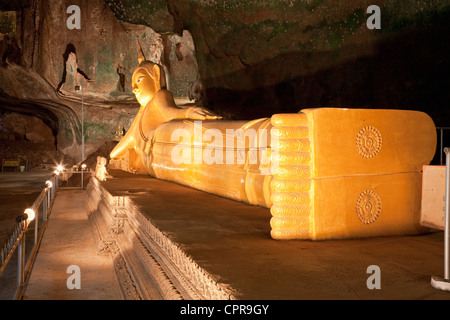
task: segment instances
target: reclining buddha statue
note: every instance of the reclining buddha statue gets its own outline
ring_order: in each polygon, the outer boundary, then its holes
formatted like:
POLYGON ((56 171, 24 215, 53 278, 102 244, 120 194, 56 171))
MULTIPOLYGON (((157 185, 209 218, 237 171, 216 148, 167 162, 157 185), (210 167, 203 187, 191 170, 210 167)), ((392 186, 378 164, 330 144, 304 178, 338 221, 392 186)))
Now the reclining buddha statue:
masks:
POLYGON ((153 176, 240 201, 269 208, 272 215, 270 222, 272 239, 306 239, 315 240, 410 234, 426 231, 420 224, 422 168, 433 159, 436 146, 436 130, 432 119, 423 112, 404 110, 328 108, 303 109, 299 113, 275 114, 270 117, 248 121, 236 121, 224 120, 209 110, 197 106, 186 108, 176 105, 172 94, 166 89, 164 71, 159 65, 146 60, 140 47, 139 64, 132 76, 132 90, 141 106, 130 128, 110 154, 112 163, 121 163, 124 170, 153 176))

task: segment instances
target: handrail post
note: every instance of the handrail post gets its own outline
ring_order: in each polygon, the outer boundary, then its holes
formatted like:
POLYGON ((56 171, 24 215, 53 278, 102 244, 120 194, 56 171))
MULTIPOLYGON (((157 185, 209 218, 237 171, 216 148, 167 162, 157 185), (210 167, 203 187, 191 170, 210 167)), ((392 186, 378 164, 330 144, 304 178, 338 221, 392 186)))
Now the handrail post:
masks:
POLYGON ((445 227, 444 238, 445 236, 444 243, 445 247, 444 258, 445 262, 444 271, 444 279, 448 281, 450 278, 450 251, 449 253, 450 245, 450 231, 449 220, 450 214, 449 216, 450 210, 450 149, 445 147, 444 151, 446 155, 446 188, 445 195, 446 199, 445 206, 445 224, 444 229, 445 227))
POLYGON ((39 218, 37 214, 34 220, 35 220, 34 240, 34 241, 35 246, 38 242, 38 222, 39 218))
POLYGON ((440 129, 440 165, 443 165, 443 130, 445 129, 441 128, 440 129))
POLYGON ((19 289, 23 284, 25 279, 25 252, 26 234, 24 226, 23 225, 27 222, 21 221, 20 224, 22 224, 21 232, 23 232, 23 234, 20 240, 19 239, 18 250, 18 262, 17 281, 17 285, 19 289))
POLYGON ((51 190, 51 200, 55 199, 54 198, 56 186, 56 178, 53 179, 53 184, 51 190))
MULTIPOLYGON (((50 187, 47 191, 47 195, 46 198, 48 205, 49 210, 50 210, 51 204, 51 199, 50 195, 51 189, 50 187)), ((53 187, 53 184, 52 185, 53 187)))
POLYGON ((52 188, 52 201, 55 197, 57 186, 58 181, 57 178, 59 176, 55 175, 54 178, 53 183, 54 181, 52 188))
POLYGON ((450 227, 450 148, 445 148, 444 152, 446 155, 446 176, 445 199, 445 213, 444 236, 444 278, 437 276, 433 276, 431 280, 431 285, 437 289, 446 291, 450 291, 450 227))
POLYGON ((48 212, 47 204, 44 200, 42 203, 43 215, 43 221, 45 222, 47 219, 47 210, 48 212))

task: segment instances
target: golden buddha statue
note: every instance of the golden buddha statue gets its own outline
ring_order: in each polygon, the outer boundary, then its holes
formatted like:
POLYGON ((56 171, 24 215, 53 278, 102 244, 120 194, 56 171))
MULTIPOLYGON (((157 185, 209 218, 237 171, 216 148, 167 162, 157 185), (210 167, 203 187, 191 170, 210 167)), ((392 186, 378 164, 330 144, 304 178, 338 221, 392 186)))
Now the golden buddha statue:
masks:
POLYGON ((198 107, 182 108, 176 105, 170 92, 166 90, 163 69, 150 61, 146 61, 140 48, 140 62, 132 77, 132 88, 141 107, 131 127, 111 153, 111 159, 125 164, 125 170, 146 174, 251 204, 271 208, 271 236, 275 239, 319 239, 348 238, 387 235, 412 234, 425 231, 420 225, 421 185, 422 167, 432 161, 436 146, 436 130, 432 119, 424 113, 415 111, 330 108, 306 109, 290 114, 276 114, 271 117, 249 121, 226 121, 206 109, 198 107))
MULTIPOLYGON (((185 109, 178 107, 175 103, 172 95, 166 88, 164 69, 159 65, 145 59, 142 49, 139 43, 139 65, 132 75, 132 88, 137 100, 141 106, 129 130, 114 149, 111 154, 111 158, 121 157, 131 150, 138 150, 145 145, 151 136, 154 130, 160 125, 174 119, 195 119, 200 120, 220 118, 207 109, 196 107, 185 109)), ((143 169, 142 165, 137 158, 132 165, 138 170, 143 169)))
MULTIPOLYGON (((266 206, 270 205, 269 181, 265 185, 266 193, 259 189, 259 184, 248 183, 247 174, 251 168, 244 168, 245 151, 251 143, 245 133, 254 133, 259 128, 266 128, 270 123, 270 119, 264 119, 253 121, 217 121, 220 117, 209 110, 198 106, 183 108, 177 106, 172 95, 166 88, 164 71, 159 65, 145 59, 144 54, 139 44, 139 64, 132 76, 132 86, 134 94, 141 106, 129 130, 112 151, 110 155, 111 159, 121 159, 126 165, 128 171, 145 174, 149 174, 158 178, 175 181, 206 191, 254 204, 266 206), (226 135, 231 128, 239 133, 244 132, 241 138, 245 140, 238 155, 243 155, 237 163, 221 168, 222 174, 217 175, 217 166, 204 164, 196 160, 200 150, 200 157, 203 161, 202 153, 204 133, 209 134, 213 129, 215 133, 226 135), (174 146, 179 148, 183 145, 174 141, 184 137, 188 140, 178 155, 174 156, 174 152, 164 153, 169 148, 174 146), (185 159, 188 152, 192 157, 192 161, 185 159), (182 162, 175 170, 174 162, 182 162), (181 136, 172 134, 181 132, 181 136)), ((259 180, 268 180, 267 175, 259 175, 259 180)), ((267 150, 267 142, 262 148, 267 150)), ((233 135, 233 139, 240 138, 233 135)), ((232 150, 232 157, 236 156, 232 150)))

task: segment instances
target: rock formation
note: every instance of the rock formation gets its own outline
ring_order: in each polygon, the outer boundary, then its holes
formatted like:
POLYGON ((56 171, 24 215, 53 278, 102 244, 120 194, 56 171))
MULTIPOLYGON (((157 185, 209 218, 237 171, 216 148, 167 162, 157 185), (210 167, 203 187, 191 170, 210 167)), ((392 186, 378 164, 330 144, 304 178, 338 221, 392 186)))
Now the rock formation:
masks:
POLYGON ((157 1, 143 1, 105 0, 119 20, 151 26, 156 32, 182 32, 187 29, 193 36, 201 80, 205 82, 208 107, 214 111, 240 119, 251 119, 258 116, 264 117, 279 112, 293 112, 305 107, 354 107, 416 109, 430 113, 438 125, 445 123, 449 117, 441 113, 450 95, 444 85, 450 66, 449 58, 450 46, 445 39, 450 22, 450 4, 446 1, 423 1, 382 0, 372 1, 296 0, 240 1, 217 0, 157 1), (369 30, 365 24, 370 16, 367 11, 369 5, 379 5, 381 12, 381 29, 369 30))
POLYGON ((149 59, 164 66, 169 90, 177 97, 186 97, 190 85, 199 78, 204 83, 204 105, 227 119, 251 119, 313 107, 390 108, 426 111, 439 127, 447 125, 450 117, 444 109, 450 97, 446 86, 450 65, 450 45, 446 39, 450 21, 450 6, 448 2, 424 1, 379 0, 371 2, 381 8, 381 30, 367 29, 367 3, 363 1, 301 0, 236 1, 210 0, 172 1, 79 0, 81 29, 68 29, 66 23, 70 15, 65 1, 21 0, 17 1, 0 1, 0 113, 13 112, 39 118, 52 131, 55 147, 77 160, 81 154, 81 95, 74 90, 74 85, 83 85, 84 121, 86 132, 86 153, 91 154, 100 146, 113 139, 119 125, 127 130, 139 107, 131 91, 130 82, 136 56, 136 39, 140 40, 149 59))
MULTIPOLYGON (((136 58, 136 38, 140 40, 149 58, 164 65, 173 94, 182 96, 186 95, 189 83, 195 80, 198 76, 193 44, 189 32, 179 35, 161 35, 146 26, 119 22, 103 0, 85 1, 80 2, 81 29, 69 29, 65 24, 70 14, 66 13, 67 5, 64 1, 51 1, 39 0, 0 4, 0 15, 0 55, 2 59, 0 70, 0 113, 30 116, 40 119, 52 134, 47 141, 75 160, 81 159, 81 106, 83 102, 86 155, 91 154, 106 142, 112 140, 119 126, 128 129, 139 107, 131 90, 130 80, 136 58), (75 85, 81 85, 83 90, 76 93, 75 85)), ((17 139, 26 137, 22 134, 15 134, 17 139)))

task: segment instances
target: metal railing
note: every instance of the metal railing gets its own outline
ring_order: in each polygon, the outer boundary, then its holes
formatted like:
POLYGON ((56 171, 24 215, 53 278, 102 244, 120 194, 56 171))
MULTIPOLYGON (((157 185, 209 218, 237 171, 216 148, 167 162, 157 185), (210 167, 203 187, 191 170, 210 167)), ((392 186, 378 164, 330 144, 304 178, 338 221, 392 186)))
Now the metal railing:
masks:
POLYGON ((431 284, 434 288, 445 291, 450 291, 450 219, 450 156, 450 148, 446 148, 443 150, 446 155, 446 167, 445 190, 445 205, 444 228, 444 276, 432 276, 431 280, 431 284))
POLYGON ((3 247, 0 252, 0 275, 4 270, 17 248, 17 289, 15 295, 16 300, 21 299, 30 274, 44 232, 47 226, 48 218, 51 212, 58 185, 58 175, 54 174, 50 179, 45 182, 45 185, 38 196, 33 203, 31 207, 26 209, 23 214, 16 217, 16 224, 9 238, 3 247), (26 247, 27 231, 31 229, 31 223, 34 223, 34 244, 26 262, 26 247), (42 206, 42 225, 39 227, 39 211, 42 206))
POLYGON ((89 176, 92 172, 88 169, 85 167, 81 167, 83 168, 64 169, 59 172, 59 179, 60 183, 58 187, 60 188, 58 189, 84 189, 85 176, 87 175, 89 176), (79 187, 69 181, 73 178, 79 174, 81 179, 79 187))
POLYGON ((450 130, 450 127, 438 127, 436 128, 439 132, 440 148, 440 164, 441 166, 444 165, 444 159, 443 161, 444 153, 444 131, 446 130, 450 130))

